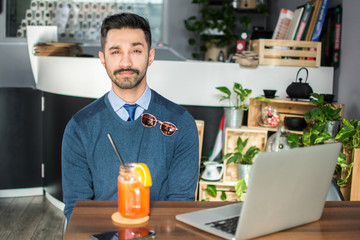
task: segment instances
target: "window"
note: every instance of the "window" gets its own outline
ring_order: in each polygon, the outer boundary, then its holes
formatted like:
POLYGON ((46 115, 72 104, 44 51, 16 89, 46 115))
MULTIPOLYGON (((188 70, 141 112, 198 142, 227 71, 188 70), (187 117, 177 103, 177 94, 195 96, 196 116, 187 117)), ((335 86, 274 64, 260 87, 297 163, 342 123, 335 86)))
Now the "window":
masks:
POLYGON ((58 29, 59 38, 69 40, 73 39, 77 41, 99 41, 100 37, 100 29, 102 21, 107 15, 124 12, 132 12, 140 15, 148 19, 150 23, 154 42, 160 42, 162 34, 162 20, 163 0, 7 0, 6 11, 6 37, 26 37, 26 27, 30 25, 33 26, 47 26, 56 25, 58 29))

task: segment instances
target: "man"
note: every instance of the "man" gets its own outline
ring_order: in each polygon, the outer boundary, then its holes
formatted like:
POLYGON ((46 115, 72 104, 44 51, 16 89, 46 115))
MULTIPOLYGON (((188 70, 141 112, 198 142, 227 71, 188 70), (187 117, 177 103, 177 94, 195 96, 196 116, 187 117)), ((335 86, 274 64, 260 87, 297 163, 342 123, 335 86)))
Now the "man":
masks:
POLYGON ((147 85, 147 67, 151 65, 154 59, 155 51, 151 46, 151 38, 150 27, 146 19, 134 14, 124 13, 107 17, 102 24, 101 33, 101 42, 102 50, 99 54, 100 60, 112 82, 112 90, 81 110, 70 120, 65 130, 62 147, 62 166, 64 213, 68 221, 77 200, 117 200, 117 180, 120 164, 106 134, 111 134, 124 162, 141 162, 148 165, 151 175, 153 184, 150 190, 150 200, 194 200, 194 196, 198 177, 198 136, 195 122, 191 115, 183 108, 159 95, 147 85))

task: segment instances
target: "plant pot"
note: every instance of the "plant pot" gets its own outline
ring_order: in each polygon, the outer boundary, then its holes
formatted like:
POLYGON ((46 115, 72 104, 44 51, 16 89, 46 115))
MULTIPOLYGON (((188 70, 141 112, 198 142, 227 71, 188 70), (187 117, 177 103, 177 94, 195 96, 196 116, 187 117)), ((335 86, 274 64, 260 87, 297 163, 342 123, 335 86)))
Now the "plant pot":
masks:
POLYGON ((247 187, 248 186, 250 177, 252 170, 252 165, 247 164, 243 164, 239 163, 237 164, 238 168, 238 179, 241 180, 239 179, 244 179, 246 183, 247 187))
POLYGON ((340 127, 341 121, 329 121, 326 123, 325 130, 328 134, 329 133, 332 138, 336 138, 335 137, 339 131, 340 127))
POLYGON ((219 57, 221 51, 223 52, 224 56, 224 57, 225 62, 228 56, 229 48, 228 46, 221 47, 218 47, 214 44, 216 43, 209 44, 211 43, 207 43, 206 46, 207 46, 207 50, 205 53, 205 61, 218 61, 218 57, 219 57))
POLYGON ((225 117, 225 127, 232 128, 240 128, 242 125, 244 110, 234 108, 226 107, 225 109, 224 107, 225 117))

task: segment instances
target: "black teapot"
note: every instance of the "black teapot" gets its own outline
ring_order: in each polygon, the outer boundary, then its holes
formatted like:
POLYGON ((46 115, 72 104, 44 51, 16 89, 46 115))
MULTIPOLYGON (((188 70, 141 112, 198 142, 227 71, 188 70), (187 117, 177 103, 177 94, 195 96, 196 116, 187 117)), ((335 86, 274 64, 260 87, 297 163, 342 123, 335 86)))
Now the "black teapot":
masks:
POLYGON ((288 95, 291 99, 306 99, 310 98, 310 94, 314 92, 313 91, 309 84, 307 83, 308 75, 308 69, 304 67, 303 67, 298 70, 296 78, 296 81, 291 83, 287 88, 286 91, 288 95), (306 72, 306 78, 305 82, 302 82, 302 78, 299 78, 298 80, 298 76, 301 70, 303 70, 303 68, 306 72))

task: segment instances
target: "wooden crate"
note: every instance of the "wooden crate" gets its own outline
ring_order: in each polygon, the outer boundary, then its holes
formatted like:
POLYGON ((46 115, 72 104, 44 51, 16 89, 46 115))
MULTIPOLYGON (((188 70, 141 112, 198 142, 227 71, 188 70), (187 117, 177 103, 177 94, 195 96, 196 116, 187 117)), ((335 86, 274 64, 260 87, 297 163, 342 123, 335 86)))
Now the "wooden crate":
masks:
POLYGON ((199 185, 199 201, 222 201, 220 197, 222 193, 222 191, 225 191, 226 195, 227 196, 226 201, 238 201, 238 198, 235 192, 234 184, 229 183, 217 182, 212 182, 208 181, 200 180, 199 185), (207 195, 205 188, 206 189, 208 185, 213 185, 216 187, 217 191, 217 195, 218 196, 214 197, 207 195))
POLYGON ((321 42, 304 41, 284 40, 260 39, 256 40, 250 40, 250 50, 259 53, 259 65, 269 65, 290 66, 313 67, 320 67, 321 63, 321 42))
MULTIPOLYGON (((230 152, 233 152, 236 146, 237 141, 239 136, 244 140, 249 138, 245 151, 250 147, 254 145, 259 148, 263 151, 265 150, 268 132, 267 130, 250 128, 248 127, 235 128, 237 129, 230 128, 226 128, 225 133, 225 139, 223 153, 224 155, 230 152)), ((227 182, 232 183, 234 186, 238 180, 237 164, 232 163, 227 165, 225 161, 224 165, 223 182, 227 182)))
MULTIPOLYGON (((250 98, 250 106, 248 112, 248 119, 247 123, 249 127, 258 127, 262 129, 267 129, 270 131, 276 131, 278 128, 261 128, 259 122, 259 118, 261 111, 263 105, 270 105, 276 108, 280 116, 281 121, 279 126, 284 126, 283 120, 285 116, 303 116, 308 111, 314 108, 315 106, 314 104, 308 101, 294 101, 286 99, 271 99, 271 103, 266 103, 250 98)), ((342 108, 340 115, 344 118, 344 104, 332 103, 337 107, 342 108)))
POLYGON ((351 191, 350 200, 353 201, 360 201, 360 150, 359 148, 355 148, 357 149, 354 149, 353 158, 354 166, 353 164, 351 187, 351 191))

